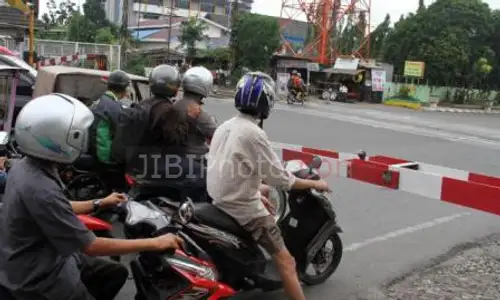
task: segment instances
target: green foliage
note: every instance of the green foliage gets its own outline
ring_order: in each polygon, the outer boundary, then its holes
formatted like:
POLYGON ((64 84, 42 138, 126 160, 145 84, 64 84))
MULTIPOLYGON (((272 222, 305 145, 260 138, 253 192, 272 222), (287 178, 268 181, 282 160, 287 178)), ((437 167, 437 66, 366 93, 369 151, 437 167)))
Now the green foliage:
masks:
POLYGON ((404 85, 400 87, 398 95, 399 97, 403 97, 405 98, 410 96, 411 92, 411 88, 407 85, 404 85))
POLYGON ((196 43, 203 41, 207 38, 204 33, 208 26, 206 23, 200 21, 194 17, 190 17, 188 20, 183 22, 182 25, 181 34, 179 38, 182 46, 185 46, 187 51, 186 52, 188 60, 192 60, 196 56, 197 52, 196 43))
POLYGON ((96 43, 109 44, 115 44, 117 41, 116 35, 111 27, 104 27, 98 29, 95 36, 95 41, 96 43))
POLYGON ((444 85, 451 84, 468 88, 473 86, 482 87, 494 85, 499 86, 500 72, 492 66, 499 66, 500 60, 500 13, 496 11, 491 11, 488 5, 480 0, 437 0, 427 8, 423 7, 416 12, 400 19, 394 26, 394 30, 390 31, 384 42, 383 59, 395 65, 395 74, 402 74, 405 60, 423 61, 426 65, 426 71, 425 78, 434 85, 444 85))
POLYGON ((127 55, 125 62, 125 63, 122 69, 127 72, 131 74, 139 75, 140 76, 144 76, 145 72, 144 67, 147 66, 147 58, 142 55, 138 54, 130 54, 132 55, 127 55))
POLYGON ((83 15, 79 10, 75 3, 70 0, 65 0, 57 5, 55 0, 50 0, 47 4, 48 12, 42 15, 41 18, 44 25, 44 30, 39 31, 37 35, 38 38, 60 39, 77 42, 85 42, 94 43, 113 44, 117 42, 117 37, 120 31, 118 27, 107 20, 104 9, 102 8, 100 0, 87 0, 83 5, 83 15))
POLYGON ((273 54, 280 45, 280 29, 276 19, 268 16, 246 13, 241 13, 233 25, 231 33, 231 36, 235 60, 235 68, 240 68, 245 66, 253 70, 266 70, 269 66, 269 61, 273 54))
POLYGON ((226 62, 230 61, 231 55, 231 50, 228 48, 216 48, 214 49, 207 50, 200 52, 200 56, 209 58, 213 60, 213 61, 217 63, 226 62))

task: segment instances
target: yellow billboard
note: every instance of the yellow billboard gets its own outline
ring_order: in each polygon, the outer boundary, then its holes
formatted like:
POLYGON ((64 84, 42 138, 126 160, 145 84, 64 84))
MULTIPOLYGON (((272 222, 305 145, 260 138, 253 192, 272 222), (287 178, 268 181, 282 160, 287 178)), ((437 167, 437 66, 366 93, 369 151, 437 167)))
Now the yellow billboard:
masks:
POLYGON ((425 66, 425 62, 411 61, 405 61, 404 74, 404 76, 413 77, 417 77, 421 78, 424 77, 425 66))
POLYGON ((26 2, 22 0, 7 0, 7 2, 10 6, 18 9, 24 12, 28 12, 29 8, 26 2))

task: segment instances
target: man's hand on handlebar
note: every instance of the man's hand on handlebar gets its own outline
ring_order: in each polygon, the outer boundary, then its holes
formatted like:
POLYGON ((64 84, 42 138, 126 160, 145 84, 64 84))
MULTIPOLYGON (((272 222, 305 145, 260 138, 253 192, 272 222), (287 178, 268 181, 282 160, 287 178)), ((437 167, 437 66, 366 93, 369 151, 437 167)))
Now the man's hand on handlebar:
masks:
POLYGON ((327 182, 323 180, 318 180, 314 182, 314 186, 313 188, 318 191, 323 192, 329 192, 332 190, 329 187, 327 182))
POLYGON ((113 192, 114 193, 112 193, 102 200, 101 204, 100 202, 102 208, 107 208, 112 207, 118 205, 127 201, 128 199, 125 194, 113 192))
POLYGON ((154 247, 156 251, 163 251, 171 249, 182 249, 184 244, 184 241, 179 236, 169 233, 155 238, 153 238, 154 242, 154 247))

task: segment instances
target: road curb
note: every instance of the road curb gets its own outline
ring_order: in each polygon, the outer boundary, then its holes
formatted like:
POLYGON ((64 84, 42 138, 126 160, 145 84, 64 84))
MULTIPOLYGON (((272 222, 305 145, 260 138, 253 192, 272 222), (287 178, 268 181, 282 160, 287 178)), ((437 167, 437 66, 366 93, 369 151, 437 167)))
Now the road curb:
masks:
POLYGON ((433 108, 427 107, 423 107, 422 106, 421 111, 434 112, 439 112, 460 113, 481 114, 500 114, 500 111, 492 110, 493 111, 488 111, 481 109, 470 109, 450 108, 443 107, 433 108))

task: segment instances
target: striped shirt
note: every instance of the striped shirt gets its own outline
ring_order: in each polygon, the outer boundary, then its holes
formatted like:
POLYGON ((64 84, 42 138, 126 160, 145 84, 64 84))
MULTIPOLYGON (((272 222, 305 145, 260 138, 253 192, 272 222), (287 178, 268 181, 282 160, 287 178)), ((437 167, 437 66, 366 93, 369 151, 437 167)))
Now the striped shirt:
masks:
POLYGON ((257 218, 270 215, 268 211, 261 201, 261 196, 259 188, 263 180, 270 186, 289 188, 293 185, 296 179, 293 175, 286 171, 277 155, 274 151, 266 134, 257 124, 257 120, 250 116, 239 113, 238 115, 220 125, 214 133, 207 158, 208 167, 207 172, 207 187, 208 193, 213 200, 213 204, 230 215, 243 225, 257 218))

